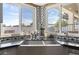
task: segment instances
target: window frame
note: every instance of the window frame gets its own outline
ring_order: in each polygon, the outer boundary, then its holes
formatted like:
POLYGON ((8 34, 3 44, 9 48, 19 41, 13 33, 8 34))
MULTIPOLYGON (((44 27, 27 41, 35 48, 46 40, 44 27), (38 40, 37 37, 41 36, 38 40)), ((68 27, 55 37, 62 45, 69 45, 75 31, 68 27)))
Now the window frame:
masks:
MULTIPOLYGON (((18 13, 19 25, 18 23, 19 27, 19 31, 20 30, 19 34, 22 35, 22 24, 21 26, 22 22, 22 8, 25 7, 23 8, 27 7, 32 9, 33 14, 32 15, 33 23, 33 27, 34 31, 37 31, 37 26, 36 22, 37 24, 36 15, 36 7, 35 7, 31 5, 27 4, 15 3, 6 3, 9 4, 13 5, 13 4, 17 6, 19 8, 18 13)), ((3 31, 2 27, 4 26, 1 26, 1 30, 3 33, 2 29, 3 31)), ((5 4, 5 3, 4 2, 4 4, 5 4)))
MULTIPOLYGON (((20 27, 19 22, 19 14, 20 8, 19 7, 19 3, 3 3, 3 6, 5 4, 9 4, 13 6, 16 6, 18 9, 18 26, 20 32, 20 29, 19 25, 20 27)), ((2 22, 1 28, 1 37, 7 37, 6 36, 7 34, 11 34, 13 33, 8 33, 6 34, 4 29, 3 31, 3 24, 2 22), (5 34, 5 36, 2 36, 3 34, 4 32, 5 34)), ((21 33, 19 32, 16 34, 20 34, 21 33)), ((7 36, 10 37, 10 36, 11 35, 7 36)), ((4 17, 3 20, 4 22, 4 17)), ((11 12, 13 12, 12 10, 11 12)), ((3 10, 3 12, 4 12, 4 11, 3 10)), ((4 16, 4 15, 3 14, 3 16, 4 16)))
POLYGON ((33 27, 34 31, 37 31, 37 27, 36 22, 37 24, 36 15, 36 8, 34 6, 27 4, 20 4, 20 18, 19 22, 20 20, 19 24, 20 22, 21 34, 22 32, 22 24, 21 26, 22 22, 22 8, 26 8, 24 7, 28 8, 27 7, 31 9, 32 9, 33 14, 32 15, 33 23, 33 27))
MULTIPOLYGON (((62 16, 62 8, 60 3, 56 4, 53 4, 49 6, 46 7, 46 12, 45 10, 46 18, 46 31, 48 34, 48 30, 47 29, 49 24, 48 23, 48 17, 47 10, 53 8, 55 8, 59 10, 60 12, 59 20, 63 19, 61 18, 62 16)), ((58 32, 60 30, 60 31, 61 33, 61 29, 60 29, 58 27, 58 32)), ((60 22, 59 27, 61 28, 61 24, 60 22)), ((52 25, 53 25, 53 24, 52 23, 52 25)), ((53 33, 53 32, 52 31, 52 33, 53 33)))

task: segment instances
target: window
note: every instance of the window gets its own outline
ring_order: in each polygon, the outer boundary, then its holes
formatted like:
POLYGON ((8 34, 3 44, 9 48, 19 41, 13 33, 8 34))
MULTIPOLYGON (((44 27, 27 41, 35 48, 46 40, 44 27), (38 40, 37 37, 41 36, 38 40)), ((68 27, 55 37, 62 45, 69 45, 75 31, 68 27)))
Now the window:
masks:
POLYGON ((69 20, 68 19, 68 14, 66 13, 63 14, 63 19, 69 20))
POLYGON ((62 11, 62 16, 63 16, 61 21, 61 25, 62 31, 61 29, 62 33, 64 33, 68 32, 68 21, 69 17, 67 13, 64 12, 66 11, 62 11))
POLYGON ((3 22, 2 31, 1 35, 4 36, 11 36, 17 34, 19 34, 20 30, 19 25, 19 8, 16 4, 4 3, 3 6, 3 22))
POLYGON ((74 17, 74 29, 75 31, 79 31, 79 19, 76 17, 74 17))
POLYGON ((33 9, 29 6, 24 6, 26 7, 22 7, 22 31, 23 35, 31 35, 29 34, 33 33, 33 21, 34 23, 33 18, 33 9))
POLYGON ((48 14, 47 12, 48 16, 48 33, 58 32, 59 28, 59 24, 60 20, 59 22, 60 16, 60 10, 56 8, 50 8, 47 10, 48 14))
POLYGON ((78 5, 74 3, 70 3, 72 4, 64 5, 63 4, 62 11, 62 17, 63 15, 62 20, 64 22, 61 22, 62 32, 69 33, 78 33, 78 26, 79 28, 78 21, 79 17, 78 12, 78 5), (73 6, 75 7, 72 7, 73 6))

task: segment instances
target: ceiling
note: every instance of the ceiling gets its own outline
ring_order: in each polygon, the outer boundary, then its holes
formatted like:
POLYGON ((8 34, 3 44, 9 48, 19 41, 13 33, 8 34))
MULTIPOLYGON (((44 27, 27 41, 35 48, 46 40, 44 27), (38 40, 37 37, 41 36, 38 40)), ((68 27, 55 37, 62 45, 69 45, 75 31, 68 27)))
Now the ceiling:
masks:
POLYGON ((70 4, 66 6, 63 7, 71 11, 72 12, 78 13, 78 7, 77 3, 74 3, 70 4))
POLYGON ((54 4, 56 3, 54 3, 26 3, 34 6, 48 6, 54 4))
POLYGON ((49 3, 33 3, 33 4, 41 6, 48 4, 49 3))
MULTIPOLYGON (((67 8, 65 9, 72 11, 70 12, 78 13, 78 8, 77 3, 64 3, 62 4, 64 8, 67 8)), ((27 3, 32 5, 35 6, 48 6, 52 4, 56 4, 54 3, 27 3)))

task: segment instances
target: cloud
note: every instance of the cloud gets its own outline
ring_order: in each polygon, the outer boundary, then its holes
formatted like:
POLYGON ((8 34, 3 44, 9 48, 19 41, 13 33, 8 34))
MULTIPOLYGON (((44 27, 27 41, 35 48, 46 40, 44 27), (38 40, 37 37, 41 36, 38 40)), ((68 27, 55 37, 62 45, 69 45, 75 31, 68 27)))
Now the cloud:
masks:
POLYGON ((8 26, 10 25, 14 26, 12 25, 19 25, 19 19, 14 19, 16 18, 8 19, 8 18, 4 20, 3 23, 4 24, 8 26))
POLYGON ((17 12, 18 13, 11 12, 10 15, 19 17, 19 13, 17 12))
POLYGON ((24 23, 26 25, 30 25, 33 21, 34 20, 28 19, 23 19, 22 23, 24 23))
POLYGON ((51 24, 55 24, 60 18, 56 16, 52 17, 49 17, 48 19, 48 23, 51 24))
POLYGON ((50 24, 54 24, 59 20, 60 16, 59 17, 60 11, 58 9, 52 8, 48 10, 48 23, 50 24))

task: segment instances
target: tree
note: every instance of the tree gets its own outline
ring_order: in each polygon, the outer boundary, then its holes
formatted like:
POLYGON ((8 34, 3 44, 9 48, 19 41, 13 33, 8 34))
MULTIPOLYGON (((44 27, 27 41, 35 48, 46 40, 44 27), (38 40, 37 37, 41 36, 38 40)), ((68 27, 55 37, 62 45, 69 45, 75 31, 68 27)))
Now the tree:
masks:
POLYGON ((61 22, 61 26, 63 27, 67 26, 67 21, 63 19, 64 20, 58 20, 55 25, 55 27, 59 27, 59 23, 61 22))

